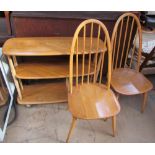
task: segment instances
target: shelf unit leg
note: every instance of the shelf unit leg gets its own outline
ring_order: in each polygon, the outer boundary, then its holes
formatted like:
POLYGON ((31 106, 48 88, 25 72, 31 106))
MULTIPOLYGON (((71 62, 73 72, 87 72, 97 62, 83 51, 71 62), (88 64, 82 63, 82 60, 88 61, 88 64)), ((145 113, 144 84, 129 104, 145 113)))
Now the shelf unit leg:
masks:
POLYGON ((23 90, 23 85, 21 79, 18 79, 19 83, 21 89, 23 90))
POLYGON ((18 93, 20 100, 22 100, 22 96, 19 83, 16 77, 14 76, 16 75, 14 67, 12 60, 10 56, 8 56, 8 59, 10 67, 12 74, 13 79, 18 93))

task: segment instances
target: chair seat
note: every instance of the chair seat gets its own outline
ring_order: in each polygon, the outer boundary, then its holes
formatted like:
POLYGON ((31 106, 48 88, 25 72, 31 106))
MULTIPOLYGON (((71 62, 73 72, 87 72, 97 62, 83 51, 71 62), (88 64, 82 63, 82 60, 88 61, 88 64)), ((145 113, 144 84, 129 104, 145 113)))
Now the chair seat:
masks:
POLYGON ((120 106, 114 94, 111 89, 108 91, 106 86, 105 85, 97 84, 84 84, 82 85, 78 85, 78 87, 73 87, 73 91, 71 95, 70 93, 68 96, 69 109, 71 113, 72 113, 74 117, 82 119, 92 119, 105 118, 113 116, 119 113, 120 109, 120 106))
POLYGON ((152 83, 146 78, 145 77, 142 73, 138 72, 135 71, 135 70, 127 68, 116 68, 112 73, 111 84, 112 86, 115 90, 116 91, 121 94, 128 95, 141 94, 146 92, 152 89, 153 87, 152 83))

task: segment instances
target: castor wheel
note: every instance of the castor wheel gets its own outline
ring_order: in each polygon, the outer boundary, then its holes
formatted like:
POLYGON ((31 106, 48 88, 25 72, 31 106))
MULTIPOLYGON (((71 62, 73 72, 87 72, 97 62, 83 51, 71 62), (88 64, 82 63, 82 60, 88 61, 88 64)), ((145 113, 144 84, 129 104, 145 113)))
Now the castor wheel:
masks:
POLYGON ((104 121, 107 121, 108 118, 103 118, 104 121))

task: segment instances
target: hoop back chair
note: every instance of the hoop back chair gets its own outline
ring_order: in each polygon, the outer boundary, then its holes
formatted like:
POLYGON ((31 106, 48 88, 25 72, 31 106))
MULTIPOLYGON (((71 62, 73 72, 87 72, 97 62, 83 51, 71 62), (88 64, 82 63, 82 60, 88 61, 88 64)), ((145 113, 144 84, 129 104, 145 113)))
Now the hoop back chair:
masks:
POLYGON ((143 104, 142 105, 141 112, 144 112, 144 110, 146 103, 147 96, 147 92, 152 89, 152 85, 150 81, 143 76, 139 71, 140 65, 141 56, 142 44, 142 37, 140 21, 136 15, 132 13, 125 13, 119 17, 114 27, 111 41, 112 51, 112 75, 111 84, 115 91, 119 93, 120 94, 126 95, 130 95, 143 94, 144 96, 143 104), (138 52, 134 52, 136 51, 136 42, 137 38, 139 41, 139 47, 138 52))
POLYGON ((68 142, 77 119, 88 119, 86 120, 94 119, 98 119, 112 117, 113 135, 115 135, 116 123, 116 115, 120 112, 120 107, 118 102, 114 94, 110 89, 111 71, 111 46, 110 41, 109 34, 104 24, 97 20, 93 19, 89 19, 82 22, 78 27, 75 32, 72 42, 70 57, 70 64, 69 87, 68 100, 69 110, 72 115, 72 121, 71 125, 66 142, 68 142), (104 63, 104 59, 106 52, 108 55, 108 66, 107 81, 106 85, 102 84, 103 82, 102 78, 103 74, 102 74, 104 63), (86 38, 90 40, 86 46, 86 38), (97 34, 94 33, 96 27, 97 34), (75 62, 75 67, 72 66, 75 62), (81 74, 78 72, 82 70, 81 74), (80 66, 83 69, 79 69, 80 66), (86 73, 88 74, 83 74, 86 73))

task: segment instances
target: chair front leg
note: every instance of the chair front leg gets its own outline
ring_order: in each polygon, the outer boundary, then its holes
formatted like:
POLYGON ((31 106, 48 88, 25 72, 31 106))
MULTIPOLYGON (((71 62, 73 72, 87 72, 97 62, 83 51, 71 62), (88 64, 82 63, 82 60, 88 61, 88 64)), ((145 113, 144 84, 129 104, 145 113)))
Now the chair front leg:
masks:
POLYGON ((112 116, 112 127, 113 133, 113 137, 115 137, 116 133, 116 116, 112 116))
POLYGON ((68 143, 73 130, 75 127, 76 122, 77 118, 73 117, 72 120, 72 121, 68 135, 66 141, 66 143, 68 143))
POLYGON ((149 93, 145 92, 143 95, 143 103, 141 109, 141 113, 143 113, 145 109, 147 101, 147 94, 149 93))
POLYGON ((117 100, 119 100, 120 94, 118 92, 116 95, 117 100))

